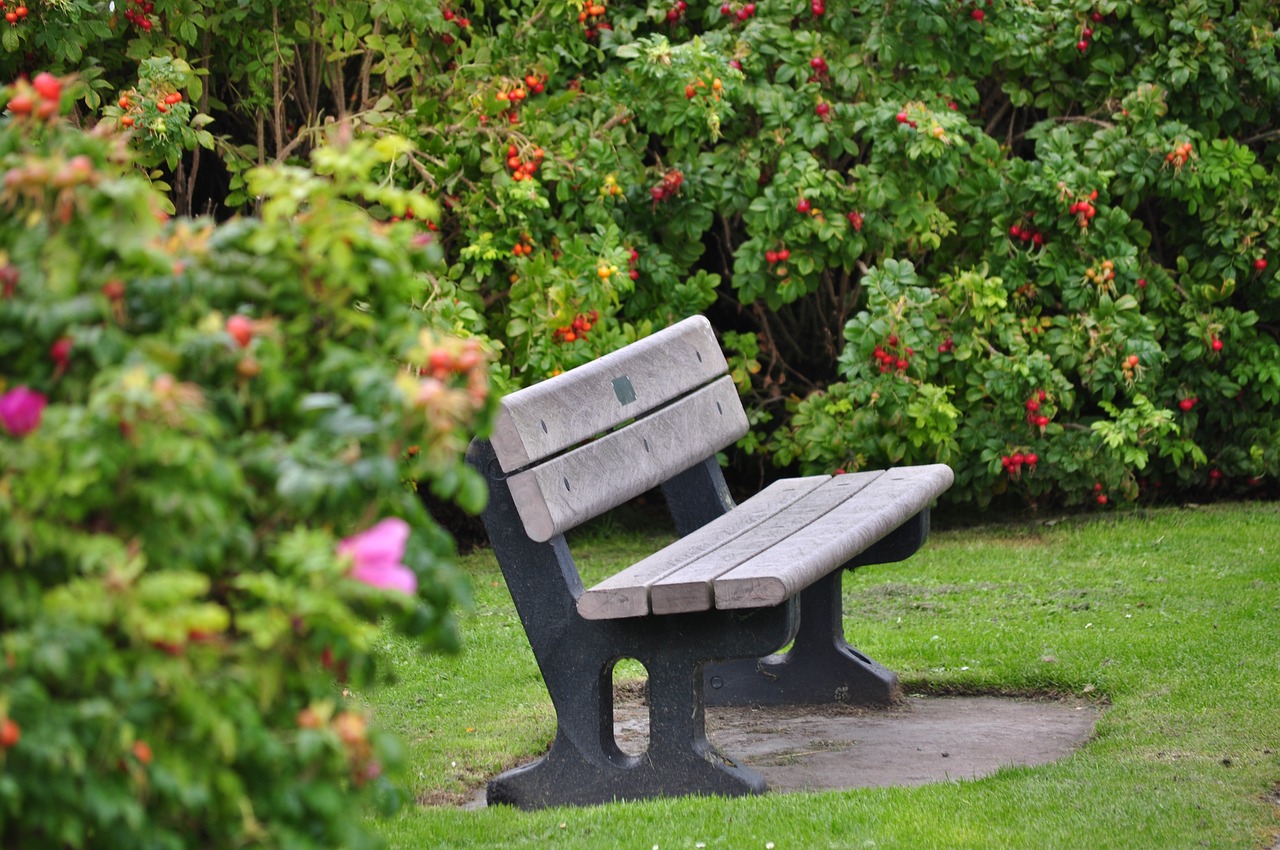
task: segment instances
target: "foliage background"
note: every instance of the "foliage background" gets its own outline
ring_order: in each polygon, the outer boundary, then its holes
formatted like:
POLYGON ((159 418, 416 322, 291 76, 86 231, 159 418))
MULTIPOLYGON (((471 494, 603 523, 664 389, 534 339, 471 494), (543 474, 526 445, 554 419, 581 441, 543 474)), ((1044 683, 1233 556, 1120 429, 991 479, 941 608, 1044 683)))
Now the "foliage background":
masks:
POLYGON ((1280 88, 1276 9, 1264 0, 1174 2, 957 0, 918 3, 769 0, 762 2, 352 2, 231 5, 193 0, 128 1, 113 14, 86 0, 47 3, 3 33, 2 75, 48 67, 81 73, 84 120, 132 121, 134 146, 179 211, 224 214, 257 206, 243 179, 251 165, 302 158, 333 122, 352 121, 363 133, 403 135, 414 143, 380 178, 441 201, 438 229, 448 266, 437 284, 456 285, 480 332, 501 346, 503 369, 520 384, 566 369, 691 312, 709 312, 730 348, 756 424, 734 466, 744 476, 944 459, 960 473, 950 498, 983 505, 994 499, 1033 505, 1270 491, 1275 474, 1280 352, 1276 345, 1277 105, 1280 88), (155 113, 155 94, 177 86, 187 97, 172 110, 155 113))
POLYGON ((0 120, 0 391, 33 386, 51 401, 35 433, 0 439, 0 637, 0 836, 70 846, 358 846, 372 840, 344 815, 349 797, 394 803, 395 744, 334 695, 333 677, 364 683, 385 675, 369 644, 373 620, 386 614, 428 646, 450 645, 449 607, 465 595, 451 568, 452 543, 405 482, 473 510, 484 496, 458 452, 488 417, 488 380, 506 389, 573 367, 693 312, 708 312, 722 335, 754 426, 730 459, 735 480, 942 459, 957 470, 953 503, 1045 506, 1274 493, 1280 461, 1279 233, 1280 20, 1266 0, 929 0, 731 0, 725 3, 569 0, 214 3, 210 0, 32 0, 0 9, 0 120), (424 589, 410 601, 345 581, 337 541, 386 515, 406 516, 416 528, 405 557, 424 589), (78 130, 22 106, 38 71, 68 75, 59 107, 78 130))

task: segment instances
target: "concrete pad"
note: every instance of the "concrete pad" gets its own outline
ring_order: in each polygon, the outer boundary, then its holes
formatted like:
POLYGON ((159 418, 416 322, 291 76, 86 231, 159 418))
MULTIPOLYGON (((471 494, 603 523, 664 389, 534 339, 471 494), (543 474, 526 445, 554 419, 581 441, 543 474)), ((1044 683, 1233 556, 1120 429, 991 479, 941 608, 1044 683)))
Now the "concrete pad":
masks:
MULTIPOLYGON (((723 754, 758 771, 765 778, 772 793, 888 786, 905 786, 983 777, 1005 766, 1047 764, 1070 754, 1090 738, 1104 707, 1082 699, 1034 699, 987 696, 914 696, 889 709, 862 709, 842 705, 707 709, 708 737, 723 754)), ((620 694, 615 710, 615 737, 623 751, 639 754, 648 746, 648 710, 634 690, 620 694)), ((466 807, 484 806, 484 789, 466 807)))
POLYGON ((878 711, 817 708, 715 710, 709 711, 708 736, 721 751, 748 764, 764 776, 772 792, 914 785, 986 776, 1007 765, 1044 765, 1066 756, 1090 738, 1101 711, 1098 705, 1083 701, 1033 700, 983 696, 975 697, 910 697, 902 707, 878 711))

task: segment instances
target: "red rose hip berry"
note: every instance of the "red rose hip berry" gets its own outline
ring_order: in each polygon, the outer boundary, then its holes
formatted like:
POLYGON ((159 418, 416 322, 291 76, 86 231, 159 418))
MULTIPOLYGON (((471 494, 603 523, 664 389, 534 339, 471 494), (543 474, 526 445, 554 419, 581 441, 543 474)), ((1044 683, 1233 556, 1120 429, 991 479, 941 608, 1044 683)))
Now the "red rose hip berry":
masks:
POLYGON ((47 72, 42 72, 35 77, 32 81, 32 86, 40 97, 46 100, 53 101, 59 100, 61 96, 62 86, 62 82, 55 76, 47 72))
POLYGON ((251 320, 243 315, 237 314, 228 318, 226 324, 226 331, 239 346, 243 348, 248 346, 253 336, 253 329, 251 320))
POLYGON ((3 721, 0 721, 0 748, 5 749, 11 748, 19 742, 21 735, 21 730, 18 724, 10 718, 6 717, 3 721))

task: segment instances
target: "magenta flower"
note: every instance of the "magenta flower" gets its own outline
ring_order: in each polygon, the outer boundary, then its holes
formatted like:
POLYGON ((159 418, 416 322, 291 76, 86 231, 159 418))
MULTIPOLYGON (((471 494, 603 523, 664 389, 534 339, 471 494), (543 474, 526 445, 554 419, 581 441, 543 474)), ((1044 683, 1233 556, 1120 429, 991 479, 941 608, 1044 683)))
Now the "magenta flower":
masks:
POLYGON ((349 573, 351 578, 374 587, 397 590, 410 595, 417 592, 417 578, 413 571, 401 563, 410 531, 408 524, 400 518, 386 518, 368 529, 344 539, 338 545, 337 552, 340 557, 348 556, 354 561, 349 573))
POLYGON ((19 386, 0 396, 0 426, 14 437, 22 437, 38 427, 47 401, 45 396, 24 386, 19 386))

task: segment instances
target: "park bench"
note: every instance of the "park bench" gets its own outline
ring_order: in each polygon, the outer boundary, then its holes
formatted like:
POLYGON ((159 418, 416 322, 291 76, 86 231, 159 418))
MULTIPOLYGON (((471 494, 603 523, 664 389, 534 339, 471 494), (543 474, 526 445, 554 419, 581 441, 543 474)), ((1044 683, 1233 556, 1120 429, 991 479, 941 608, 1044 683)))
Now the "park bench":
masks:
POLYGON ((739 795, 766 791, 762 777, 716 751, 705 736, 705 705, 888 704, 902 695, 895 675, 845 643, 841 605, 841 568, 902 560, 919 548, 929 531, 929 504, 952 483, 952 470, 941 464, 777 481, 738 506, 730 496, 715 454, 748 432, 747 418, 708 320, 696 316, 582 366, 504 397, 490 438, 473 440, 467 459, 487 480, 491 496, 482 519, 555 708, 558 729, 548 752, 535 763, 508 771, 488 783, 487 800, 527 808, 689 794, 739 795), (584 587, 564 534, 604 512, 660 486, 680 537, 675 542, 591 588, 584 587), (648 674, 649 746, 640 755, 625 754, 614 739, 613 668, 620 659, 639 660, 648 674))

